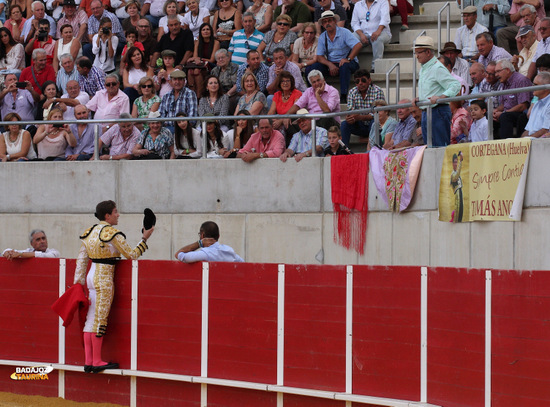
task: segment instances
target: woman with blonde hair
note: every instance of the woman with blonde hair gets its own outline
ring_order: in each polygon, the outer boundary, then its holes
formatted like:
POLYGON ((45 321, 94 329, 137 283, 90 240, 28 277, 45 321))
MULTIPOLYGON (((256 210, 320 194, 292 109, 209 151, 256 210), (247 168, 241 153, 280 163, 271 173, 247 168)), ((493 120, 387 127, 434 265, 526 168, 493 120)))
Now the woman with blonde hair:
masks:
MULTIPOLYGON (((70 130, 68 124, 41 124, 38 128, 33 140, 34 144, 36 144, 38 152, 38 159, 42 160, 51 161, 55 160, 57 158, 65 158, 65 153, 67 146, 76 147, 77 143, 76 138, 70 130)), ((53 108, 49 113, 47 119, 52 121, 63 120, 63 111, 59 108, 53 108)))
POLYGON ((299 65, 303 72, 307 66, 314 64, 317 60, 316 54, 318 42, 318 38, 316 36, 315 24, 311 22, 304 23, 300 34, 301 36, 294 43, 293 52, 289 60, 299 65))
MULTIPOLYGON (((154 112, 158 110, 161 101, 160 97, 156 93, 155 84, 151 77, 146 76, 140 79, 139 85, 142 95, 134 101, 132 112, 132 117, 137 118, 147 118, 150 112, 154 112)), ((141 130, 148 128, 147 124, 140 123, 136 123, 136 126, 141 130)))
POLYGON ((242 77, 241 82, 241 86, 244 92, 244 93, 239 100, 234 115, 237 115, 240 110, 247 110, 252 115, 266 114, 267 110, 266 108, 267 102, 265 95, 260 90, 258 81, 254 74, 249 72, 245 72, 242 77))

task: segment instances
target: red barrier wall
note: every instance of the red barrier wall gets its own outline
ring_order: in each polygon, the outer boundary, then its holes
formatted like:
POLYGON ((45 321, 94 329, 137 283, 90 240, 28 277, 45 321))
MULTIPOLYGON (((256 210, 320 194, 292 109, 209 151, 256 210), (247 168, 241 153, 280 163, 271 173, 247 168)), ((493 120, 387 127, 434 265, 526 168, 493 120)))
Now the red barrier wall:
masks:
MULTIPOLYGON (((421 398, 421 267, 353 266, 352 302, 346 296, 347 275, 345 266, 285 265, 281 275, 276 264, 242 264, 212 263, 208 265, 208 315, 203 308, 203 264, 186 265, 173 261, 140 261, 138 265, 137 328, 137 371, 201 377, 202 315, 208 318, 207 377, 277 385, 278 291, 284 288, 284 341, 283 386, 344 393, 347 380, 351 380, 352 394, 415 401, 421 398), (346 378, 346 304, 352 307, 352 358, 351 377, 346 378)), ((485 330, 486 270, 443 268, 427 268, 427 401, 435 405, 476 407, 485 405, 485 330)), ((538 406, 550 404, 550 273, 546 271, 493 270, 491 274, 492 404, 499 407, 538 406)), ((0 258, 0 360, 58 363, 58 319, 49 308, 59 295, 59 260, 18 260, 10 262, 0 258)), ((88 375, 81 372, 65 371, 65 398, 81 401, 109 402, 130 405, 132 261, 123 261, 117 266, 115 299, 104 346, 104 359, 118 361, 126 375, 88 375)), ((137 406, 201 405, 201 383, 138 377, 136 381, 137 406)), ((277 392, 226 387, 218 383, 207 385, 208 406, 277 406, 277 392)), ((58 396, 58 371, 54 370, 47 381, 16 381, 9 379, 16 367, 0 364, 0 391, 58 396)), ((65 364, 81 367, 83 363, 81 332, 74 322, 65 331, 65 364)), ((284 407, 310 406, 343 407, 346 402, 300 395, 283 394, 284 407)), ((72 285, 75 261, 66 260, 66 286, 72 285)))

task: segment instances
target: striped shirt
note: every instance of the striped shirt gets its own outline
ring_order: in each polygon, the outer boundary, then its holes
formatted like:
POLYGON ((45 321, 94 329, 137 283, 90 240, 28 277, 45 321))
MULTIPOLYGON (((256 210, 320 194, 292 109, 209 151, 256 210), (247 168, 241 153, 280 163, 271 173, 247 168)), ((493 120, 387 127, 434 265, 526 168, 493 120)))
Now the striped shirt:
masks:
POLYGON ((232 36, 228 50, 228 52, 232 53, 231 61, 239 65, 246 63, 247 59, 247 55, 248 51, 257 49, 264 37, 264 34, 259 31, 256 28, 253 33, 248 37, 243 29, 236 31, 232 36))

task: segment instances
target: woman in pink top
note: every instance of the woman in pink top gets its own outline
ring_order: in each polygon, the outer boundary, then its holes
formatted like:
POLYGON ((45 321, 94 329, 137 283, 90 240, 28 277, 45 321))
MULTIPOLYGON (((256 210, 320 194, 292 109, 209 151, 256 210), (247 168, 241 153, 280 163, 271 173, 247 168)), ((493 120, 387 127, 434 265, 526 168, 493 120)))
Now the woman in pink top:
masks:
POLYGON ((9 11, 9 19, 5 21, 4 25, 11 33, 13 37, 17 42, 21 42, 20 39, 22 29, 24 24, 26 20, 23 16, 21 7, 16 4, 12 4, 9 11))
MULTIPOLYGON (((76 147, 77 143, 76 139, 70 130, 67 124, 62 125, 60 124, 53 125, 49 124, 44 124, 39 126, 35 135, 32 141, 37 145, 38 153, 38 159, 49 161, 53 161, 57 158, 64 158, 67 145, 72 147, 76 147)), ((55 108, 50 111, 48 116, 48 120, 63 120, 63 113, 61 109, 55 108)))

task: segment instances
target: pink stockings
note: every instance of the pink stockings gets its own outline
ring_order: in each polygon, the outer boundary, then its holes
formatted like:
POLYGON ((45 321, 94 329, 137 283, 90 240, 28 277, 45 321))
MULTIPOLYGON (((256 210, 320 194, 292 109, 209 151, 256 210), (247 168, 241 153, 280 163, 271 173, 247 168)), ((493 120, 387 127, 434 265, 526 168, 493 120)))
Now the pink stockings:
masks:
POLYGON ((95 333, 88 332, 84 332, 85 361, 85 365, 102 366, 107 364, 107 362, 102 361, 101 356, 103 337, 96 337, 95 333))

